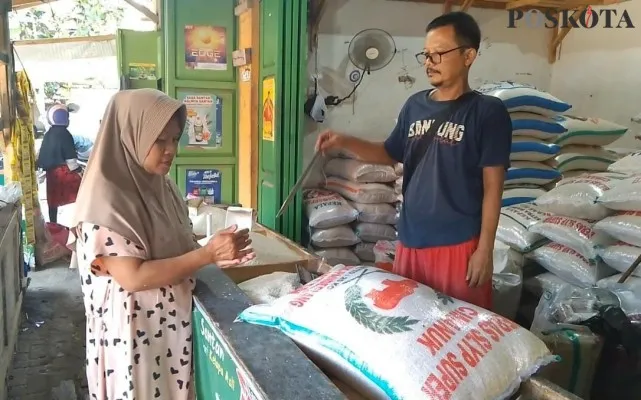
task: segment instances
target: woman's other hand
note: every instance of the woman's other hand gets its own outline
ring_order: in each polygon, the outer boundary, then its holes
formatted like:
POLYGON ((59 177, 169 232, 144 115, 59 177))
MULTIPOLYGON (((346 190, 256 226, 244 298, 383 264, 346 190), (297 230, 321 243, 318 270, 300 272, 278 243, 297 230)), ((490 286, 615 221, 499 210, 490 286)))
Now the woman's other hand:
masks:
POLYGON ((253 259, 255 256, 253 249, 249 248, 251 241, 248 229, 238 230, 236 224, 217 233, 204 247, 209 257, 209 261, 222 268, 230 267, 238 265, 253 259))

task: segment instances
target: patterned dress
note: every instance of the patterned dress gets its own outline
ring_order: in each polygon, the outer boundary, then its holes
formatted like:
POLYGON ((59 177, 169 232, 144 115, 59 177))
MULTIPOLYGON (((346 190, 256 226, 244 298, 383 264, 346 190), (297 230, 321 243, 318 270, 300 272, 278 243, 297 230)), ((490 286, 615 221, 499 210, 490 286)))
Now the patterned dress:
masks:
POLYGON ((147 258, 144 250, 126 238, 106 228, 84 222, 78 231, 76 250, 86 312, 87 326, 86 365, 90 398, 94 400, 190 400, 195 398, 191 377, 192 355, 192 332, 191 319, 192 293, 195 283, 191 278, 163 288, 130 293, 125 290, 101 267, 100 256, 118 256, 147 258))

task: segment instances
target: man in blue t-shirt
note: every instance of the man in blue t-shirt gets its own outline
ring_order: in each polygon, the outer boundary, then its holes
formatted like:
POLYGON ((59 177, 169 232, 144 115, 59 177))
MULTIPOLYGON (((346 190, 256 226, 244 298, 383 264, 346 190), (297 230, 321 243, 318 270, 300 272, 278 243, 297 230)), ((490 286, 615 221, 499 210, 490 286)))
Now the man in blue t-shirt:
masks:
POLYGON ((471 90, 468 81, 469 71, 478 54, 481 38, 479 26, 471 16, 462 12, 452 12, 436 18, 428 25, 424 49, 416 57, 424 65, 432 90, 422 91, 411 96, 401 109, 396 126, 387 140, 379 144, 329 131, 320 135, 316 144, 318 151, 345 150, 364 162, 384 164, 404 163, 403 202, 398 226, 399 240, 394 266, 394 272, 423 283, 450 296, 487 308, 491 305, 494 240, 500 211, 505 171, 509 168, 512 131, 511 119, 506 108, 498 98, 482 95, 471 90))

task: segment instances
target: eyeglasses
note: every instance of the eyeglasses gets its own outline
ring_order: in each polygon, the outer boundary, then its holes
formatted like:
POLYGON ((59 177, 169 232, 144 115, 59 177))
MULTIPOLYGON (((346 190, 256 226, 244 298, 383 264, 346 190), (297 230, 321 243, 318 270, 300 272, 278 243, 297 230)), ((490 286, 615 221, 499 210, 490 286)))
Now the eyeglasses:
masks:
POLYGON ((467 49, 469 46, 460 46, 446 51, 429 53, 424 51, 416 54, 415 56, 417 60, 420 65, 424 65, 428 59, 434 64, 440 64, 442 61, 442 56, 457 50, 463 49, 467 49))

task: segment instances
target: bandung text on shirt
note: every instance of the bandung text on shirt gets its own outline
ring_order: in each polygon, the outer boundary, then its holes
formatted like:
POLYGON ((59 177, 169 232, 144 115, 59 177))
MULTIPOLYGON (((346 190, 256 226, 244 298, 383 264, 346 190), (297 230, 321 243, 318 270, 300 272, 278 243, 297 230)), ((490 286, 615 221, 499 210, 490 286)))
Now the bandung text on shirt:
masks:
MULTIPOLYGON (((447 121, 441 124, 436 132, 435 139, 440 143, 453 145, 460 143, 463 139, 466 126, 447 121)), ((427 133, 435 122, 434 118, 429 120, 418 120, 410 125, 408 133, 408 138, 421 137, 427 133)))

